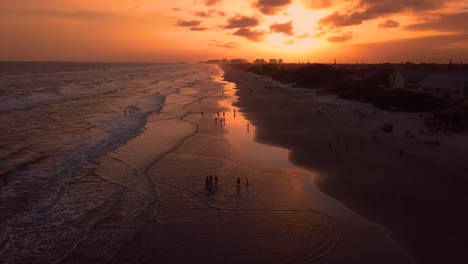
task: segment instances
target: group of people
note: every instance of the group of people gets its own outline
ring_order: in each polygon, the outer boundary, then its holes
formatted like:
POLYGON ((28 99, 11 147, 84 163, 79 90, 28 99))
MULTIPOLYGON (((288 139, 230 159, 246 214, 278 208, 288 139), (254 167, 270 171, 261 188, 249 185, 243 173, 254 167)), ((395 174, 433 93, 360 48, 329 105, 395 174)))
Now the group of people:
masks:
MULTIPOLYGON (((350 139, 351 138, 347 137, 344 142, 345 148, 348 153, 351 150, 350 145, 350 139)), ((373 143, 377 146, 379 145, 379 141, 376 135, 373 135, 373 143)), ((362 139, 359 139, 359 145, 361 149, 364 147, 364 143, 362 139)), ((402 157, 404 153, 404 150, 402 149, 401 148, 398 152, 400 157, 402 157)), ((328 148, 331 149, 332 149, 332 144, 329 140, 328 144, 328 148)), ((341 138, 340 135, 337 135, 337 140, 339 143, 341 138)))
POLYGON ((207 187, 211 187, 213 186, 213 182, 214 180, 214 184, 217 185, 218 183, 218 178, 216 174, 214 177, 211 175, 210 175, 206 177, 206 185, 207 187))

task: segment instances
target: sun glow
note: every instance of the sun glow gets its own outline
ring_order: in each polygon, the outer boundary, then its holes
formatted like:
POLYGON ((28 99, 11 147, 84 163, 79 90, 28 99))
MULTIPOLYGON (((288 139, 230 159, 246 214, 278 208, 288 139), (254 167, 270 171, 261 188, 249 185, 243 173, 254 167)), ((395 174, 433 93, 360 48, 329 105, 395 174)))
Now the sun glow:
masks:
POLYGON ((271 48, 278 51, 300 53, 323 44, 323 41, 317 38, 314 38, 314 34, 319 32, 316 28, 315 24, 325 13, 322 11, 314 11, 306 9, 298 3, 292 3, 284 13, 272 17, 268 19, 268 22, 273 23, 284 23, 292 21, 294 29, 294 34, 290 36, 283 34, 271 32, 267 36, 267 40, 271 48))

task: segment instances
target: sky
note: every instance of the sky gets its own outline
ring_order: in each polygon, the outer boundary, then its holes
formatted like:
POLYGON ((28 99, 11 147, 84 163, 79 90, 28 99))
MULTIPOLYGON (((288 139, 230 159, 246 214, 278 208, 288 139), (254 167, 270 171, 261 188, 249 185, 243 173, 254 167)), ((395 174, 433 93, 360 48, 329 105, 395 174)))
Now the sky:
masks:
POLYGON ((322 63, 341 62, 363 62, 368 63, 412 61, 445 63, 451 60, 468 62, 468 0, 256 0, 121 0, 117 1, 99 0, 0 0, 0 60, 45 61, 67 61, 194 62, 199 60, 244 58, 249 60, 279 58, 287 62, 309 61, 322 63))

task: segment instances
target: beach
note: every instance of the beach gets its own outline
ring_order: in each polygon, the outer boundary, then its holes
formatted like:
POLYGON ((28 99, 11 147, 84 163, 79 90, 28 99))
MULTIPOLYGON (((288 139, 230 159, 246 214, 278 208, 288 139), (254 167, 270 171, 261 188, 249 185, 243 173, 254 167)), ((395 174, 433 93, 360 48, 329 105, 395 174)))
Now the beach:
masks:
MULTIPOLYGON (((7 263, 220 263, 430 263, 426 257, 455 258, 457 237, 448 238, 444 235, 454 227, 463 233, 463 211, 457 211, 461 218, 454 219, 452 208, 461 205, 454 200, 448 207, 442 200, 430 200, 433 204, 424 203, 436 193, 451 199, 459 193, 448 193, 448 186, 434 185, 433 178, 420 179, 420 173, 432 177, 441 170, 449 172, 438 163, 429 164, 416 153, 429 147, 419 141, 411 148, 400 141, 398 134, 384 135, 374 123, 355 114, 347 108, 360 106, 329 96, 319 96, 248 73, 212 65, 157 64, 153 65, 84 65, 71 65, 77 68, 70 72, 57 71, 54 64, 44 66, 44 72, 23 71, 6 76, 7 80, 29 76, 31 84, 21 94, 2 97, 6 110, 0 114, 2 121, 25 120, 13 126, 3 126, 7 136, 4 142, 1 193, 0 261, 7 263), (438 251, 419 255, 418 249, 438 247, 438 251), (429 218, 435 209, 442 210, 445 218, 429 218), (444 245, 435 244, 433 236, 444 239, 444 245), (402 182, 396 175, 411 177, 402 182), (35 120, 28 119, 32 112, 38 116, 35 120), (317 107, 323 108, 324 114, 317 114, 317 107), (421 188, 416 197, 414 184, 421 188), (398 151, 405 146, 403 157, 398 151), (45 87, 36 85, 42 79, 45 87), (378 145, 372 140, 376 134, 378 145)), ((439 151, 454 151, 442 146, 439 151)), ((377 115, 395 116, 378 111, 377 115)), ((361 112, 371 111, 362 105, 361 112)))
POLYGON ((318 95, 314 90, 298 88, 273 81, 269 78, 241 71, 228 67, 224 67, 226 80, 237 83, 239 100, 235 105, 241 109, 249 120, 257 127, 256 141, 283 147, 291 150, 290 159, 296 165, 317 171, 319 176, 314 180, 320 190, 341 202, 365 218, 386 227, 390 232, 390 237, 408 251, 416 263, 446 263, 459 261, 466 258, 463 251, 466 240, 467 229, 465 223, 468 217, 464 204, 467 198, 464 188, 468 170, 465 163, 467 150, 466 141, 466 134, 418 134, 414 139, 404 135, 408 130, 417 131, 423 127, 424 119, 418 114, 394 113, 379 110, 365 104, 343 100, 333 95, 318 95), (382 124, 391 123, 395 128, 393 132, 387 134, 381 130, 382 124), (442 143, 440 147, 431 146, 425 141, 437 139, 442 143))

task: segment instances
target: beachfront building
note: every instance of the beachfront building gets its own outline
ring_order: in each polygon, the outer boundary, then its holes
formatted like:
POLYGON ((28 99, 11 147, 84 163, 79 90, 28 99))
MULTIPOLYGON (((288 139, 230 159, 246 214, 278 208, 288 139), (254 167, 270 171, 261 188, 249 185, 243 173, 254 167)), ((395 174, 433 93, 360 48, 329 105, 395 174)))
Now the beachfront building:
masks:
POLYGON ((271 64, 277 64, 277 59, 270 59, 269 62, 271 64))
POLYGON ((391 74, 391 89, 403 89, 414 92, 429 94, 435 97, 443 98, 458 99, 468 98, 468 72, 448 71, 435 71, 413 70, 407 70, 396 71, 391 74))
POLYGON ((266 61, 263 59, 256 59, 254 62, 254 64, 266 64, 266 61))
POLYGON ((283 59, 279 59, 278 62, 278 64, 283 64, 283 59))
POLYGON ((454 99, 459 99, 468 98, 468 73, 463 73, 454 72, 450 73, 441 73, 433 74, 429 76, 423 80, 418 84, 420 92, 430 94, 435 97, 454 99))
POLYGON ((428 71, 419 70, 406 69, 393 72, 390 78, 391 78, 391 88, 394 89, 404 89, 417 92, 419 88, 418 84, 428 76, 432 73, 428 71))

